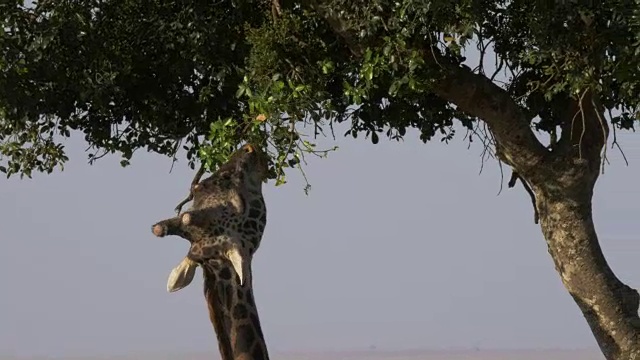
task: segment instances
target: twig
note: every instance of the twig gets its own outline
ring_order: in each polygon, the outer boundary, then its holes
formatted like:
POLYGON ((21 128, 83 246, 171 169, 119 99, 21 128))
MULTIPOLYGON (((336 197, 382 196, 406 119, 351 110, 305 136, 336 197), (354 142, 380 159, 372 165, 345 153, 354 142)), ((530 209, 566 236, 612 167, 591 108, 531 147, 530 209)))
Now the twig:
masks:
MULTIPOLYGON (((617 140, 617 136, 616 127, 617 126, 613 125, 613 134, 612 149, 614 145, 615 146, 616 146, 622 155, 625 162, 628 167, 629 165, 629 163, 625 154, 617 140)), ((612 117, 611 110, 609 110, 609 115, 610 119, 612 117)))
POLYGON ((169 173, 171 173, 177 160, 176 154, 177 154, 179 146, 181 145, 182 141, 182 139, 178 139, 180 140, 177 140, 175 146, 171 155, 172 155, 172 161, 169 173))
POLYGON ((205 165, 206 164, 202 163, 199 169, 196 173, 191 183, 191 185, 189 195, 176 206, 175 211, 179 215, 183 206, 194 198, 194 193, 193 195, 194 187, 197 185, 204 174, 205 170, 205 165))
POLYGON ((573 139, 573 131, 576 117, 581 113, 582 123, 582 130, 580 136, 579 143, 578 141, 579 158, 582 159, 582 145, 584 136, 586 132, 586 120, 584 111, 583 106, 583 101, 589 89, 585 89, 585 90, 582 94, 578 100, 578 108, 572 119, 571 124, 571 133, 570 138, 573 139))
POLYGON ((497 195, 500 195, 503 189, 504 173, 503 169, 502 162, 499 157, 497 157, 500 173, 500 187, 497 195))
POLYGON ((503 68, 505 64, 505 63, 504 59, 500 58, 499 57, 499 62, 496 54, 496 65, 495 63, 496 69, 489 79, 493 82, 494 82, 496 77, 503 68))
POLYGON ((600 114, 600 112, 598 108, 595 103, 593 96, 591 96, 591 104, 593 107, 594 112, 595 112, 601 126, 601 128, 603 132, 603 153, 602 170, 602 174, 604 174, 605 165, 605 161, 609 162, 608 161, 607 156, 607 139, 608 135, 607 126, 605 121, 600 114))
POLYGON ((473 70, 474 72, 478 71, 477 72, 482 75, 485 75, 484 68, 483 64, 486 52, 486 48, 482 34, 481 30, 477 35, 478 37, 477 46, 477 50, 480 52, 478 64, 473 70))

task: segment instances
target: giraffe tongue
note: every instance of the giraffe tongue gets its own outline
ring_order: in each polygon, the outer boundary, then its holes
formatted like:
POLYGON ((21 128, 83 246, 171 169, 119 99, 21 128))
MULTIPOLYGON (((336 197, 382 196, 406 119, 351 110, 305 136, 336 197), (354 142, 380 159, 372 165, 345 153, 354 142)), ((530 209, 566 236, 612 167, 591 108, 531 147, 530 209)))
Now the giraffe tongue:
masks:
POLYGON ((185 287, 189 285, 192 281, 194 277, 197 266, 197 264, 185 256, 178 266, 172 269, 167 282, 167 291, 171 293, 180 290, 185 287))

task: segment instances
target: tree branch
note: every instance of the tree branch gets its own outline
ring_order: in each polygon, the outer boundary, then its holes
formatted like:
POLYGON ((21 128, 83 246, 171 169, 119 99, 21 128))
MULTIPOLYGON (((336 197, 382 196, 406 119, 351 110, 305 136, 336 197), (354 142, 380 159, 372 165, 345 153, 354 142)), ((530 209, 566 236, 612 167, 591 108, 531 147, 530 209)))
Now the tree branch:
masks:
POLYGON ((501 159, 514 168, 520 174, 528 177, 533 169, 542 161, 547 151, 543 145, 537 140, 524 114, 507 92, 496 85, 483 75, 475 74, 468 67, 449 65, 442 61, 442 67, 446 74, 434 85, 433 92, 442 98, 454 104, 461 110, 484 121, 488 126, 496 141, 497 152, 501 159))
MULTIPOLYGON (((524 113, 505 90, 495 84, 485 76, 473 73, 471 69, 464 65, 453 64, 444 57, 436 47, 419 49, 424 52, 424 59, 428 65, 440 68, 443 76, 436 81, 432 89, 433 93, 454 104, 462 111, 485 122, 494 136, 497 144, 497 152, 501 159, 515 169, 523 176, 528 177, 548 152, 535 136, 524 113)), ((329 25, 337 36, 342 39, 351 50, 354 55, 360 56, 364 53, 362 44, 357 42, 357 38, 339 14, 318 0, 313 0, 309 3, 329 25)))
POLYGON ((205 164, 203 163, 202 162, 201 166, 195 175, 190 186, 190 188, 189 195, 178 204, 174 210, 179 215, 181 211, 183 206, 194 198, 194 193, 193 193, 196 186, 200 181, 200 180, 204 174, 205 170, 205 164))

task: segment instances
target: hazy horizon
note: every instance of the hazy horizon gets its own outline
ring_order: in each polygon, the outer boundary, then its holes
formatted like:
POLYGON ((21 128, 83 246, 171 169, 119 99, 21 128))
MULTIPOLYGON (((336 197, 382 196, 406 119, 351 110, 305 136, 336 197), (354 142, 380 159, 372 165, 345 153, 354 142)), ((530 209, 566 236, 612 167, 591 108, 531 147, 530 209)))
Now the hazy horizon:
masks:
MULTIPOLYGON (((577 359, 584 360, 603 360, 604 358, 598 349, 566 350, 557 349, 553 350, 547 349, 533 349, 529 350, 437 350, 373 351, 340 351, 308 352, 275 352, 270 354, 271 359, 278 360, 515 360, 573 360, 577 359)), ((162 353, 151 353, 95 357, 16 357, 3 358, 3 360, 179 360, 183 359, 196 360, 210 360, 221 359, 217 351, 207 353, 176 353, 172 354, 162 353)))

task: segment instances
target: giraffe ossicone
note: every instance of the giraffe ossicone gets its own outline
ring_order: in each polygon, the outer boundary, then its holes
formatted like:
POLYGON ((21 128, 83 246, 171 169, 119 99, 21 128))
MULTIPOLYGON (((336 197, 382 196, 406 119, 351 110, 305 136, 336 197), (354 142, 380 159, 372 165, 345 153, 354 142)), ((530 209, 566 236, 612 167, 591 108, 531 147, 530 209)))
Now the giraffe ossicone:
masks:
POLYGON ((172 270, 167 281, 167 291, 170 293, 178 291, 188 286, 193 280, 198 264, 185 256, 179 264, 174 268, 172 270))
POLYGON ((251 260, 249 256, 243 256, 240 249, 236 246, 235 245, 225 253, 226 258, 230 261, 236 273, 239 278, 239 282, 242 287, 246 279, 244 278, 249 274, 250 262, 251 260))
MULTIPOLYGON (((167 281, 167 291, 171 293, 178 291, 188 286, 193 280, 198 264, 192 260, 185 256, 179 264, 175 267, 172 270, 167 281)), ((242 256, 240 251, 237 247, 233 247, 225 253, 226 258, 230 261, 234 270, 239 278, 240 285, 243 285, 246 280, 245 278, 249 273, 250 263, 251 259, 246 259, 242 256)))

